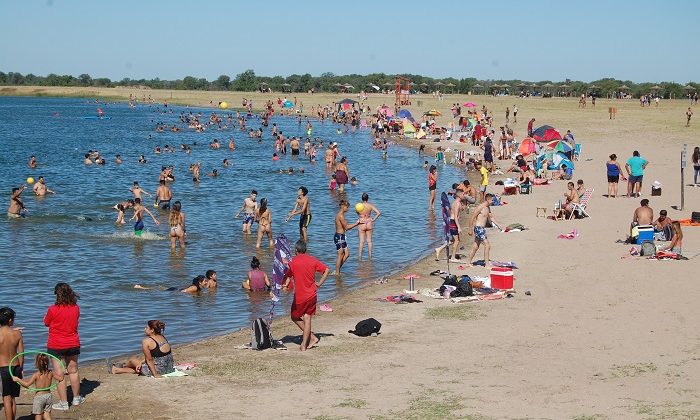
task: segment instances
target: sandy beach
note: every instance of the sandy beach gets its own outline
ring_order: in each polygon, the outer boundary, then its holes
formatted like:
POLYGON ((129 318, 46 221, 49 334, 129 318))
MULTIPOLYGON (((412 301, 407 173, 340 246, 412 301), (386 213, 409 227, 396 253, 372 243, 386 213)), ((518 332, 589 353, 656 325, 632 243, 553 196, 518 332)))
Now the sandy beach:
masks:
MULTIPOLYGON (((699 276, 700 227, 683 227, 685 261, 661 261, 629 256, 630 245, 615 242, 626 237, 639 198, 606 198, 605 161, 614 152, 623 165, 636 149, 649 161, 642 193, 656 213, 665 208, 672 219, 688 219, 692 211, 700 211, 700 188, 685 186, 685 210, 676 210, 681 194, 679 156, 685 142, 690 151, 700 143, 700 121, 685 127, 686 100, 662 100, 659 106, 640 108, 638 100, 598 100, 595 108, 577 109, 577 99, 446 95, 443 101, 428 95, 414 97, 409 110, 416 116, 433 107, 444 114, 437 120, 445 126, 451 119, 450 105, 470 101, 494 111, 495 128, 505 123, 504 108, 518 105, 518 123, 511 124, 519 141, 525 136, 528 119, 556 127, 563 133, 569 128, 583 147, 574 175, 595 191, 588 207, 591 218, 559 222, 536 216, 536 207, 546 207, 549 215, 566 190, 566 181, 536 187, 531 195, 505 196, 506 205, 492 208, 501 224, 522 223, 528 230, 508 234, 489 230, 493 260, 517 262, 514 298, 459 304, 418 295, 422 302, 398 305, 376 299, 404 292, 406 273, 418 273, 418 288, 437 288, 443 280, 428 273, 446 267, 446 261, 435 262, 433 254, 393 275, 385 285, 370 284, 331 302, 334 312, 319 312, 314 318, 314 331, 322 337, 318 347, 304 353, 298 351, 299 330, 285 317, 273 321, 273 336, 286 342, 289 351, 252 351, 235 348, 251 341, 249 329, 174 348, 176 362, 197 364, 188 377, 160 379, 108 374, 103 363, 83 364, 80 370, 87 402, 66 412, 52 412, 56 419, 285 418, 339 419, 344 418, 460 418, 633 419, 663 418, 700 419, 700 335, 697 331, 699 293, 692 282, 699 276), (348 332, 359 321, 372 316, 383 324, 379 337, 358 338, 348 332), (662 182, 662 196, 649 196, 652 181, 662 182), (570 241, 556 238, 576 228, 579 236, 570 241), (608 106, 618 107, 617 119, 609 120, 608 106)), ((285 93, 201 92, 87 88, 3 87, 1 95, 102 97, 119 100, 150 95, 154 101, 203 106, 224 101, 238 107, 243 97, 253 100, 257 108, 285 93)), ((326 104, 350 96, 342 94, 286 94, 303 102, 306 114, 314 104, 326 104)), ((429 156, 441 145, 451 161, 455 150, 478 150, 468 144, 424 142, 429 156)), ((32 395, 24 391, 18 402, 18 416, 29 416, 32 395)), ((467 268, 451 263, 453 273, 487 277, 485 268, 467 268)), ((394 95, 370 95, 368 105, 394 104, 394 95)), ((691 162, 685 172, 685 184, 692 182, 691 162)), ((494 176, 488 191, 502 193, 493 182, 503 177, 494 176)), ((414 148, 423 142, 409 139, 405 145, 414 148)), ((511 161, 497 162, 504 171, 511 161)))

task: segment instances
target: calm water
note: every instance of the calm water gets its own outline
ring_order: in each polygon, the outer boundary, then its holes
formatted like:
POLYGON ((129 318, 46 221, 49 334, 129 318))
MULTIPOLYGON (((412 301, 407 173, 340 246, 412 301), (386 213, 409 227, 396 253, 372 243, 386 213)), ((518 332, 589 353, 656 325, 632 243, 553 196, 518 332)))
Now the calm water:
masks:
MULTIPOLYGON (((309 230, 310 252, 330 266, 334 265, 333 222, 339 197, 327 189, 329 174, 324 165, 288 157, 272 163, 273 147, 269 127, 260 145, 238 129, 197 133, 188 129, 178 133, 155 133, 155 122, 175 124, 180 111, 200 110, 173 106, 174 114, 164 114, 158 106, 130 108, 125 104, 96 105, 83 99, 0 98, 0 192, 5 212, 12 187, 21 185, 28 176, 44 176, 48 186, 59 194, 38 199, 28 190, 22 195, 31 216, 17 221, 0 216, 0 266, 4 277, 0 282, 1 305, 10 305, 18 313, 16 324, 25 327, 25 348, 43 349, 47 332, 41 321, 47 307, 54 301, 53 287, 57 281, 68 281, 81 296, 80 331, 84 360, 137 351, 145 319, 161 319, 167 323, 167 335, 172 342, 181 343, 233 331, 270 310, 266 295, 250 296, 239 287, 255 254, 270 274, 272 253, 266 249, 255 252, 255 237, 241 234, 241 219, 232 218, 251 189, 258 189, 260 199, 267 196, 273 219, 273 234, 285 233, 292 243, 298 239, 298 217, 284 224, 284 216, 293 207, 299 185, 308 187, 314 217, 309 230), (134 238, 131 225, 115 226, 113 205, 132 196, 128 190, 136 179, 147 192, 155 193, 161 165, 175 165, 174 200, 180 200, 186 213, 189 241, 186 251, 171 253, 167 236, 167 212, 156 212, 162 224, 157 226, 147 219, 145 238, 134 238), (153 286, 185 286, 209 268, 218 271, 220 290, 197 295, 132 289, 135 283, 153 286), (217 178, 203 177, 199 185, 194 185, 187 166, 201 160, 203 175, 216 168, 221 175, 217 178), (106 166, 83 166, 83 154, 91 149, 100 151, 107 160, 106 166), (83 120, 83 116, 93 115, 100 105, 112 120, 83 120), (178 152, 158 155, 152 153, 156 145, 177 146, 178 152), (287 167, 304 167, 307 173, 290 175, 275 173, 287 167), (26 164, 30 155, 37 155, 39 169, 29 169, 26 164), (207 145, 216 137, 222 144, 221 150, 210 150, 207 145), (193 145, 190 157, 178 150, 181 143, 193 145), (235 153, 227 149, 229 135, 236 139, 235 153), (125 163, 114 165, 114 156, 121 153, 125 163), (147 156, 147 165, 136 163, 140 154, 147 156), (231 160, 228 168, 222 167, 223 158, 231 160)), ((426 174, 414 149, 392 146, 387 160, 372 148, 368 131, 338 135, 334 124, 314 122, 314 136, 340 143, 340 152, 348 157, 351 175, 359 177, 360 185, 347 189, 347 199, 354 204, 365 190, 382 213, 374 232, 374 260, 357 262, 357 232, 347 235, 351 254, 341 281, 328 280, 319 294, 325 300, 418 259, 440 237, 439 221, 427 211, 426 174)), ((274 121, 287 136, 304 134, 294 118, 275 117, 274 121)), ((457 169, 441 167, 440 190, 459 177, 457 169)), ((246 127, 257 129, 261 122, 252 118, 246 127)), ((288 296, 277 313, 289 310, 288 296)), ((356 220, 351 209, 347 220, 356 220)), ((206 118, 212 110, 201 110, 206 118)))

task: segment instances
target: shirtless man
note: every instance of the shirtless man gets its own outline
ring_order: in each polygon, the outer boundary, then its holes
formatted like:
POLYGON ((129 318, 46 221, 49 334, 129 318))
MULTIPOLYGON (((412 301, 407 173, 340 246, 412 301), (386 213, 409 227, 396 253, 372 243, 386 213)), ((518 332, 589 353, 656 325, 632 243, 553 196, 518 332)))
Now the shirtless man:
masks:
POLYGON ((47 193, 51 194, 55 194, 55 192, 51 190, 45 185, 43 176, 40 176, 35 184, 33 188, 33 192, 38 196, 42 197, 46 195, 47 193))
POLYGON ((235 149, 235 142, 233 138, 234 137, 230 137, 229 141, 229 145, 228 146, 230 151, 234 151, 235 149))
POLYGON ((340 200, 339 208, 340 208, 335 218, 335 230, 334 241, 337 252, 337 256, 335 270, 330 275, 340 275, 342 267, 350 255, 346 240, 346 232, 351 229, 359 225, 360 221, 359 220, 351 225, 348 224, 345 218, 345 214, 349 208, 349 204, 347 200, 340 200))
POLYGON ((28 163, 28 167, 32 169, 36 169, 37 165, 36 157, 33 155, 32 154, 28 163))
POLYGON ((312 218, 310 207, 309 199, 307 195, 309 190, 306 187, 302 186, 298 189, 298 197, 292 210, 288 215, 286 219, 287 223, 294 215, 300 215, 299 227, 300 235, 303 241, 307 243, 308 239, 307 230, 312 218))
POLYGON ((293 156, 299 156, 300 152, 300 144, 299 140, 295 137, 293 137, 290 142, 291 154, 293 156))
POLYGON ((464 193, 463 198, 463 204, 474 204, 477 202, 478 192, 475 187, 471 185, 469 180, 465 179, 462 183, 457 185, 456 190, 460 190, 464 193))
MULTIPOLYGON (((15 398, 19 397, 20 391, 20 385, 12 380, 10 374, 10 361, 18 354, 24 351, 22 335, 21 330, 13 327, 15 316, 15 311, 8 307, 2 307, 0 310, 0 377, 2 380, 0 386, 5 413, 4 414, 6 419, 14 419, 16 415, 16 407, 15 398)), ((24 357, 20 356, 13 361, 12 372, 12 376, 22 378, 22 367, 24 363, 24 357)))
POLYGON ((156 191, 156 205, 161 209, 166 210, 170 208, 170 204, 172 197, 172 192, 170 188, 166 184, 165 180, 161 179, 159 182, 160 184, 156 191))
POLYGON ((120 154, 117 154, 115 157, 115 163, 117 164, 121 164, 123 162, 120 154))
POLYGON ((133 209, 134 213, 130 221, 136 220, 136 223, 134 225, 134 234, 140 237, 144 228, 143 215, 144 212, 150 216, 155 224, 159 226, 159 222, 149 210, 141 204, 141 198, 134 198, 134 205, 133 209))
POLYGON ((84 164, 87 165, 92 165, 93 163, 93 162, 90 157, 90 154, 88 153, 85 154, 84 164))
POLYGON ((649 199, 642 199, 640 202, 640 207, 637 208, 634 213, 632 222, 630 226, 630 238, 632 238, 632 230, 635 226, 646 225, 651 225, 654 220, 654 213, 653 209, 649 207, 649 199))
POLYGON ((22 192, 26 189, 26 184, 21 187, 17 187, 12 189, 11 197, 9 206, 7 212, 7 216, 11 218, 18 218, 27 216, 28 211, 25 207, 20 197, 22 192))
POLYGON ((485 195, 485 201, 479 204, 476 208, 470 220, 468 234, 476 236, 468 259, 468 262, 471 267, 473 259, 481 244, 483 243, 484 247, 484 258, 485 266, 487 269, 491 268, 489 256, 490 250, 490 244, 487 238, 485 228, 488 221, 489 221, 500 230, 499 224, 495 221, 489 207, 493 204, 494 195, 490 193, 485 195))
POLYGON ((450 206, 450 219, 449 223, 450 237, 450 244, 446 243, 435 249, 436 256, 436 260, 440 260, 440 252, 448 246, 452 244, 453 248, 451 262, 461 262, 457 254, 459 247, 459 236, 461 232, 461 228, 459 222, 459 215, 462 208, 462 201, 464 198, 464 193, 459 189, 455 191, 455 198, 450 206))
POLYGON ((239 210, 235 217, 236 218, 240 218, 240 213, 244 211, 244 218, 242 228, 243 233, 250 234, 251 232, 251 227, 255 219, 255 215, 258 209, 258 204, 256 201, 257 194, 258 194, 256 190, 252 190, 249 197, 245 198, 242 206, 239 210))
POLYGON ((152 195, 140 187, 138 181, 134 181, 133 185, 130 189, 130 193, 131 191, 134 196, 135 201, 137 199, 141 200, 141 194, 144 194, 150 197, 152 197, 152 195))

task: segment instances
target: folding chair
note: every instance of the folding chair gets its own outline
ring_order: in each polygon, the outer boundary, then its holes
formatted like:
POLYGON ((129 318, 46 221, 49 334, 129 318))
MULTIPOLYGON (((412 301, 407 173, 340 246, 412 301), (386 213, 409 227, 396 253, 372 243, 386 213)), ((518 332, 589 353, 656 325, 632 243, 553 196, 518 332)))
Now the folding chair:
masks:
POLYGON ((594 189, 586 189, 584 193, 581 198, 579 203, 572 203, 572 207, 573 206, 569 220, 571 220, 574 218, 576 211, 583 215, 587 217, 592 217, 587 213, 586 208, 592 196, 594 189))

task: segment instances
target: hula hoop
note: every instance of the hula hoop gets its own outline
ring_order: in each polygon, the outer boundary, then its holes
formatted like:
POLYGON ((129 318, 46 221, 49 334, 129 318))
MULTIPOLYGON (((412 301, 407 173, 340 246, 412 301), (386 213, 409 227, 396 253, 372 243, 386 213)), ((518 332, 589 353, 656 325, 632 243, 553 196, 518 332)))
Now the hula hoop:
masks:
MULTIPOLYGON (((57 357, 49 353, 41 351, 32 350, 29 350, 19 353, 11 359, 9 363, 8 370, 11 376, 15 376, 12 371, 13 366, 12 364, 17 358, 26 354, 44 354, 56 360, 60 363, 64 370, 66 369, 65 363, 57 357)), ((27 388, 28 391, 36 392, 41 391, 47 391, 55 389, 59 383, 54 384, 52 380, 52 384, 48 387, 42 388, 27 388)))

